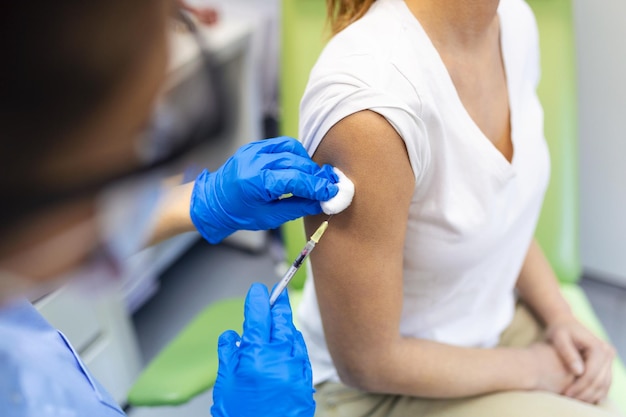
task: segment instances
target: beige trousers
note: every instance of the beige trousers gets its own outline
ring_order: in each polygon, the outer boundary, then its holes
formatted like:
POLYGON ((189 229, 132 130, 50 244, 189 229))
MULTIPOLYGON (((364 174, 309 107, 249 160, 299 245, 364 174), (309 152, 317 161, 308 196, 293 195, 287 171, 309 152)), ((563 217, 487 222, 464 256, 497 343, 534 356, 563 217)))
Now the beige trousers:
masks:
MULTIPOLYGON (((339 383, 327 382, 317 385, 315 397, 317 404, 316 417, 600 417, 623 416, 610 401, 598 406, 588 404, 569 398, 545 392, 512 391, 458 399, 427 399, 395 395, 373 394, 356 390, 339 383)), ((510 326, 501 334, 500 345, 510 347, 523 347, 540 340, 543 335, 543 328, 525 306, 518 304, 514 318, 510 326)))

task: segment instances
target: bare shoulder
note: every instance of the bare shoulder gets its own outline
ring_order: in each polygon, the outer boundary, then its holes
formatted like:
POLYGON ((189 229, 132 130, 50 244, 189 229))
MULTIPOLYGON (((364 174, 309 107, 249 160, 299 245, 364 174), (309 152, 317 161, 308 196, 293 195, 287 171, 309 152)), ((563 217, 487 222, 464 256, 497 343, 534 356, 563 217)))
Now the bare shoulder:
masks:
POLYGON ((389 180, 397 176, 397 180, 405 179, 398 186, 404 186, 407 192, 413 191, 414 181, 408 155, 403 141, 397 132, 385 118, 376 112, 366 110, 355 113, 343 119, 332 127, 325 136, 312 158, 319 163, 328 163, 341 169, 356 183, 361 180, 365 181, 375 177, 382 180, 377 174, 383 174, 387 170, 391 169, 389 180))
MULTIPOLYGON (((356 260, 367 263, 376 262, 376 257, 395 258, 401 265, 404 239, 410 205, 415 185, 415 180, 403 140, 385 118, 373 111, 361 111, 346 117, 329 130, 314 155, 315 162, 331 164, 341 169, 355 184, 355 195, 351 206, 333 218, 331 226, 312 261, 316 279, 327 271, 329 266, 336 262, 343 262, 343 267, 348 265, 342 261, 348 253, 356 260), (320 259, 324 255, 324 266, 314 258, 320 259)), ((325 216, 306 218, 307 232, 311 233, 325 216)))

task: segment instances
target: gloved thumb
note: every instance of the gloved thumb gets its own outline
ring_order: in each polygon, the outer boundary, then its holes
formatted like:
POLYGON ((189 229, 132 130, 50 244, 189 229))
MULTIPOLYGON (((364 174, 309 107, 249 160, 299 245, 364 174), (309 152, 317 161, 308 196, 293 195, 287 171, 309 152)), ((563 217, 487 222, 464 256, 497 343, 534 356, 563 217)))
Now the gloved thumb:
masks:
POLYGON ((291 347, 294 342, 294 335, 297 331, 293 324, 292 312, 289 301, 289 300, 286 288, 280 294, 271 310, 272 316, 272 322, 271 341, 284 343, 291 347))
POLYGON ((227 330, 219 336, 218 345, 219 371, 221 373, 225 372, 230 373, 235 369, 238 361, 238 355, 237 355, 241 339, 235 331, 231 330, 227 330))
POLYGON ((264 345, 270 341, 271 327, 271 317, 268 291, 264 284, 257 283, 253 283, 249 290, 244 305, 244 317, 242 341, 243 345, 264 345))
POLYGON ((293 194, 294 196, 317 201, 326 201, 333 197, 338 193, 339 189, 337 185, 328 179, 309 174, 293 167, 292 169, 285 169, 269 171, 264 172, 264 177, 265 187, 268 193, 268 199, 273 200, 277 199, 284 194, 293 194))
POLYGON ((304 216, 315 215, 322 213, 322 209, 319 201, 306 199, 298 197, 292 197, 290 198, 273 202, 267 205, 267 207, 275 208, 275 212, 280 214, 284 220, 284 221, 293 220, 304 216))

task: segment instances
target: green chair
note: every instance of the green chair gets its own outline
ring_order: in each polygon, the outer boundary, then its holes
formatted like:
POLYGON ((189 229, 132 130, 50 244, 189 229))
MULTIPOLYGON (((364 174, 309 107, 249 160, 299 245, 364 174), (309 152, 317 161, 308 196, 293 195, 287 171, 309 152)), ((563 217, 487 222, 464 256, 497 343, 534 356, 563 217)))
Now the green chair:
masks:
MULTIPOLYGON (((577 189, 577 139, 575 57, 571 0, 528 0, 536 15, 541 35, 542 63, 542 80, 538 90, 545 114, 545 132, 551 152, 552 174, 536 235, 561 283, 561 289, 578 318, 602 337, 606 335, 582 289, 577 285, 581 272, 578 242, 577 189)), ((241 331, 243 298, 218 302, 210 306, 188 325, 152 362, 140 377, 128 396, 131 405, 173 405, 183 403, 211 387, 215 381, 217 369, 217 337, 224 330, 230 328, 241 331)), ((297 137, 299 104, 308 79, 308 74, 328 37, 325 31, 325 2, 320 0, 283 0, 282 26, 281 127, 282 134, 297 137)), ((289 259, 295 259, 306 240, 301 220, 284 224, 282 231, 289 259)), ((626 373, 621 361, 617 360, 614 366, 614 380, 610 396, 625 413, 626 411, 626 373)), ((306 273, 303 268, 292 282, 290 296, 294 309, 299 302, 306 273)))
POLYGON ((134 406, 170 406, 184 404, 196 396, 210 389, 215 383, 218 368, 217 343, 219 335, 225 330, 232 329, 241 333, 243 320, 243 298, 234 298, 217 302, 209 306, 199 314, 152 360, 136 381, 128 395, 128 404, 134 406))

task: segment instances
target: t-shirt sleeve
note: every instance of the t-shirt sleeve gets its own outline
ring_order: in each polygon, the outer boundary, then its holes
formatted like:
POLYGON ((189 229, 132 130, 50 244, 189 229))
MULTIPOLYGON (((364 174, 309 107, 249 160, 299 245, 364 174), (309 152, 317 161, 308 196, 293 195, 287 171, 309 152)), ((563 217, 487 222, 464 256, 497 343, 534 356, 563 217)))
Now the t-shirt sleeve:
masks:
POLYGON ((418 115, 421 104, 411 85, 392 65, 380 64, 369 55, 353 55, 338 59, 322 55, 312 72, 300 108, 300 139, 310 155, 314 153, 326 134, 337 122, 350 115, 363 110, 371 110, 383 116, 403 139, 417 184, 421 178, 428 162, 429 149, 424 124, 418 115))
POLYGON ((541 78, 541 64, 540 51, 539 32, 536 20, 531 10, 530 13, 530 46, 529 69, 529 76, 536 90, 538 86, 541 78))

